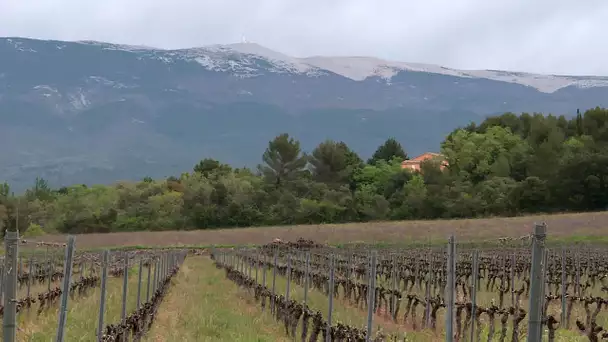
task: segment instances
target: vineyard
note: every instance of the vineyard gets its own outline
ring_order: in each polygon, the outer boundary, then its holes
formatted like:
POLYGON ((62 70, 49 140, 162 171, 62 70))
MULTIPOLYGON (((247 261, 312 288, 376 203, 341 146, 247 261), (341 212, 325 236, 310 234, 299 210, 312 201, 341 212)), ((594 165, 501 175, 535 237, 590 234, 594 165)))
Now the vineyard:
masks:
POLYGON ((560 341, 608 339, 608 333, 601 325, 606 322, 607 287, 605 262, 607 255, 606 250, 557 249, 545 248, 542 234, 531 239, 531 247, 506 246, 499 249, 457 251, 454 242, 442 249, 370 249, 365 247, 347 250, 340 250, 304 240, 293 243, 276 242, 259 248, 233 251, 214 251, 212 255, 217 267, 225 269, 226 277, 251 292, 261 309, 269 311, 291 339, 301 341, 407 341, 430 340, 479 341, 560 341))
POLYGON ((153 324, 155 314, 167 292, 171 279, 177 272, 188 252, 183 250, 165 250, 82 252, 75 252, 75 239, 71 236, 67 244, 38 244, 36 248, 19 251, 18 238, 7 232, 5 254, 1 269, 0 293, 3 301, 0 310, 3 321, 2 331, 3 341, 140 341, 153 324))
POLYGON ((363 341, 597 341, 607 339, 608 273, 605 263, 608 251, 602 247, 556 246, 546 244, 546 225, 537 225, 533 234, 517 239, 498 239, 499 247, 472 248, 450 237, 444 246, 407 247, 362 245, 339 248, 305 239, 288 242, 279 239, 261 246, 237 248, 77 251, 73 236, 65 243, 40 243, 26 248, 10 231, 7 235, 0 287, 4 341, 363 341), (221 319, 211 314, 224 311, 221 319), (238 329, 249 329, 247 333, 237 334, 238 329), (216 296, 221 292, 226 294, 220 301, 216 296), (246 314, 257 316, 254 322, 246 314), (185 325, 176 325, 180 319, 185 325))

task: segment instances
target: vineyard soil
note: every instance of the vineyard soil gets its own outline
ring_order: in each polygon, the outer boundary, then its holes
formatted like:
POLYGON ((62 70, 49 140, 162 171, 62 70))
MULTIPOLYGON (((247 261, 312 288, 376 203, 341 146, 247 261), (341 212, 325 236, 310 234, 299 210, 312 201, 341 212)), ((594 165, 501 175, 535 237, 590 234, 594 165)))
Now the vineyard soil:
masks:
MULTIPOLYGON (((199 246, 220 245, 264 244, 276 238, 293 241, 298 238, 313 239, 319 242, 336 244, 361 242, 372 243, 401 242, 405 243, 416 242, 424 243, 430 241, 443 243, 449 234, 453 234, 461 241, 494 241, 500 237, 511 237, 516 238, 530 233, 535 222, 546 222, 548 226, 548 235, 550 240, 567 242, 588 241, 605 242, 608 216, 608 212, 542 215, 508 218, 417 221, 402 221, 322 225, 307 225, 280 227, 262 227, 207 230, 130 232, 79 235, 77 239, 78 248, 92 248, 128 246, 158 246, 181 245, 199 246)), ((30 241, 65 242, 66 237, 62 235, 46 235, 30 241)))

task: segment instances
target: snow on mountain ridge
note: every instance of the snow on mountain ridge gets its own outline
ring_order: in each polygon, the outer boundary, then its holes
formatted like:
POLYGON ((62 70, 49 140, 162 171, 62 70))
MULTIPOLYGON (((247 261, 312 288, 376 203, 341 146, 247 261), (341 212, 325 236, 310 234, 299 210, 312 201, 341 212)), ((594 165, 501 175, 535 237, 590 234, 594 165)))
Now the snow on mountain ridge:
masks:
MULTIPOLYGON (((201 52, 213 52, 217 64, 217 57, 229 54, 241 54, 241 60, 251 67, 253 63, 246 56, 253 56, 264 59, 272 63, 274 67, 268 70, 272 72, 281 72, 304 73, 310 76, 319 76, 324 74, 328 71, 356 81, 362 81, 370 77, 379 77, 389 81, 395 75, 402 71, 425 72, 467 78, 479 78, 519 84, 535 88, 542 92, 551 93, 568 86, 576 86, 580 88, 599 87, 608 87, 608 77, 587 77, 546 75, 518 72, 513 72, 494 70, 459 70, 431 64, 398 62, 363 56, 341 57, 317 56, 300 58, 289 56, 254 43, 239 43, 226 45, 216 45, 195 49, 201 52)), ((213 59, 206 55, 202 64, 208 66, 213 59)), ((236 71, 237 68, 233 65, 232 69, 236 71)), ((217 66, 211 69, 217 70, 217 66)), ((247 77, 256 76, 251 74, 247 77)), ((188 51, 193 49, 183 49, 188 51)))
MULTIPOLYGON (((580 88, 601 87, 608 87, 608 77, 582 76, 549 75, 493 70, 459 70, 431 64, 411 63, 385 60, 373 57, 356 56, 352 57, 326 56, 292 57, 251 42, 222 45, 218 44, 196 48, 178 49, 167 49, 92 41, 79 41, 75 43, 97 46, 105 50, 120 50, 140 54, 169 63, 179 59, 197 62, 209 70, 229 72, 238 77, 254 77, 262 75, 266 72, 304 74, 310 77, 316 77, 333 73, 357 81, 362 81, 371 77, 379 77, 390 82, 391 78, 400 72, 407 71, 432 73, 460 77, 486 79, 523 85, 535 88, 541 92, 550 93, 569 86, 575 86, 580 88)), ((26 40, 7 38, 7 41, 22 51, 37 52, 26 47, 26 40)))

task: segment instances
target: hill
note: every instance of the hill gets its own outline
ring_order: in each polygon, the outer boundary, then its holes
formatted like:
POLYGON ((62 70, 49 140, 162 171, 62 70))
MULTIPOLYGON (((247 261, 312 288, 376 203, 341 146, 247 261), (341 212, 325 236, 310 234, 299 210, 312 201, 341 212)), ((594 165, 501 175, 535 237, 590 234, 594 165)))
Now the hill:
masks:
POLYGON ((108 183, 120 179, 140 179, 145 176, 162 177, 190 170, 197 161, 205 157, 216 158, 231 164, 252 166, 260 162, 260 153, 272 137, 286 131, 301 140, 304 149, 309 150, 326 138, 342 140, 362 156, 369 156, 389 135, 397 138, 411 155, 436 149, 446 135, 455 128, 496 113, 528 111, 571 115, 578 108, 605 106, 608 93, 608 77, 556 76, 492 70, 463 71, 432 65, 387 61, 371 57, 340 57, 320 56, 304 58, 291 57, 253 43, 246 43, 175 50, 168 50, 88 41, 82 42, 49 41, 20 38, 0 38, 0 179, 7 180, 16 189, 23 189, 40 175, 56 186, 78 183, 108 183))

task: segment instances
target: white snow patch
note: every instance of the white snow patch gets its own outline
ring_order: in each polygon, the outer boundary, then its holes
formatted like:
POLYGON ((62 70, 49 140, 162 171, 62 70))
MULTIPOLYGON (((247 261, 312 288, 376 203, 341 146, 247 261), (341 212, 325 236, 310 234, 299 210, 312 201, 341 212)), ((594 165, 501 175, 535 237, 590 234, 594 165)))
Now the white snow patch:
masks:
POLYGON ((85 108, 90 105, 90 102, 82 91, 82 89, 81 89, 75 93, 69 93, 68 96, 69 100, 70 98, 70 103, 74 109, 79 110, 81 110, 85 108))
POLYGON ((241 90, 237 91, 237 94, 240 95, 252 95, 254 94, 250 91, 246 90, 241 90))
POLYGON ((7 42, 13 46, 16 50, 26 52, 37 52, 36 50, 26 47, 22 44, 24 43, 20 41, 16 41, 12 39, 6 39, 7 42))
POLYGON ((87 80, 87 82, 89 81, 98 83, 118 89, 130 88, 134 88, 137 86, 130 86, 99 76, 89 76, 87 80))
POLYGON ((33 87, 34 90, 39 90, 48 91, 54 93, 58 93, 58 91, 57 89, 52 87, 48 85, 38 85, 33 87))
MULTIPOLYGON (((138 54, 140 59, 147 58, 156 59, 168 64, 181 60, 196 62, 206 69, 219 72, 229 72, 236 77, 243 78, 255 77, 269 73, 286 74, 302 74, 311 77, 318 77, 332 73, 357 81, 361 81, 371 77, 377 77, 391 85, 391 78, 402 71, 423 72, 467 78, 485 79, 518 84, 534 88, 542 92, 550 93, 569 86, 575 86, 580 88, 601 87, 608 87, 608 77, 548 75, 492 70, 458 70, 437 65, 392 61, 371 57, 361 57, 317 56, 302 58, 293 57, 250 42, 222 45, 213 45, 199 48, 168 50, 148 47, 106 43, 94 41, 80 41, 76 43, 97 46, 105 50, 119 50, 138 54)), ((21 43, 8 40, 19 49, 21 43)))

